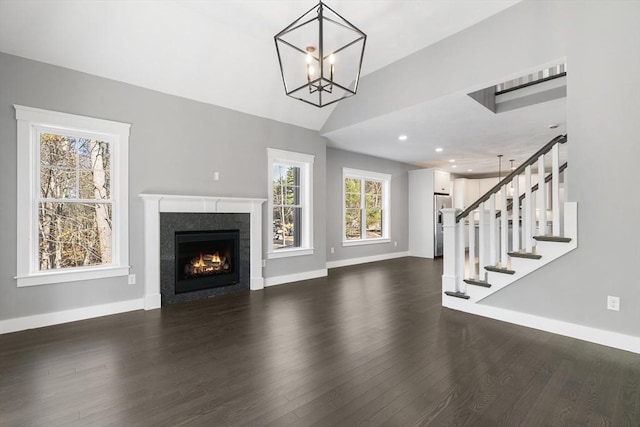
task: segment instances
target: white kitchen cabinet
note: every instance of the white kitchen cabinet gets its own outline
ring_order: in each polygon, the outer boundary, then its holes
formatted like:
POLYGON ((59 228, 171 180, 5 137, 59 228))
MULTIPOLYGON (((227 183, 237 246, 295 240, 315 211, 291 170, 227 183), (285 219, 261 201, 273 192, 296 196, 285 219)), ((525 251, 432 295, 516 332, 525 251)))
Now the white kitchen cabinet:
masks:
POLYGON ((464 209, 466 205, 466 185, 469 180, 465 178, 458 178, 453 181, 453 189, 452 193, 453 203, 453 207, 459 209, 464 209))
POLYGON ((480 197, 480 185, 478 179, 459 178, 454 180, 453 185, 453 208, 466 209, 480 197))
POLYGON ((435 211, 434 202, 434 196, 436 193, 445 194, 449 194, 451 186, 450 175, 448 172, 432 169, 419 169, 417 170, 409 171, 409 186, 408 190, 409 202, 409 252, 411 256, 430 258, 434 258, 435 211))
POLYGON ((451 190, 451 184, 450 173, 445 171, 437 170, 433 170, 434 178, 434 185, 433 192, 441 194, 450 194, 451 190))

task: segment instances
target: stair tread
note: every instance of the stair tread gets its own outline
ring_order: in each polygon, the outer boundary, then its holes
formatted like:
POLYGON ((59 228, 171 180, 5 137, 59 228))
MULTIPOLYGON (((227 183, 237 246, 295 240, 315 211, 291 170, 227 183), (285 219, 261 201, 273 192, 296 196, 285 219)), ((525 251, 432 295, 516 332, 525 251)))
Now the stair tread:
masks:
POLYGON ((445 291, 445 294, 449 296, 465 299, 469 299, 470 297, 467 295, 463 293, 459 292, 445 291))
POLYGON ((507 254, 511 257, 521 258, 532 259, 541 259, 542 257, 543 256, 534 253, 524 252, 510 252, 507 254))
POLYGON ((491 286, 491 284, 486 281, 484 281, 476 279, 464 279, 464 282, 471 285, 482 286, 480 287, 490 288, 491 286))
POLYGON ((502 268, 494 266, 487 266, 483 267, 488 271, 512 275, 515 274, 515 271, 510 269, 502 268))
POLYGON ((559 236, 543 235, 539 235, 541 236, 534 236, 533 238, 537 241, 557 242, 566 243, 571 242, 571 238, 559 236))

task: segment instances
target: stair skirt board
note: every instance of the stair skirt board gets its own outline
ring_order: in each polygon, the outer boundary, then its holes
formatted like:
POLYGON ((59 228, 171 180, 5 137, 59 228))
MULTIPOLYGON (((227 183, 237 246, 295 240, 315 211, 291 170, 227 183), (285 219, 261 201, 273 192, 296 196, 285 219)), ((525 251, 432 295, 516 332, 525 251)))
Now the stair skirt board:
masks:
POLYGON ((554 261, 559 258, 577 248, 577 242, 574 238, 570 243, 563 243, 543 241, 538 242, 537 250, 542 255, 540 259, 524 258, 513 258, 511 261, 511 269, 507 270, 490 266, 485 267, 487 276, 485 280, 473 279, 467 278, 462 281, 468 285, 465 293, 444 291, 443 302, 451 296, 463 299, 462 295, 467 296, 470 303, 476 303, 480 301, 549 263, 554 261), (454 293, 457 295, 450 295, 450 293, 454 293), (512 272, 507 274, 504 272, 512 272))
MULTIPOLYGON (((485 266, 485 281, 474 278, 463 279, 464 283, 471 285, 466 287, 466 292, 461 294, 468 296, 468 300, 461 303, 468 304, 473 304, 478 302, 547 264, 561 257, 577 248, 577 202, 565 202, 564 217, 564 228, 566 237, 550 236, 537 236, 535 250, 536 257, 530 256, 515 256, 511 258, 509 270, 493 266, 485 266)), ((443 290, 449 290, 456 289, 456 276, 447 276, 446 282, 443 274, 443 290)), ((449 299, 446 291, 443 295, 443 306, 449 299)))

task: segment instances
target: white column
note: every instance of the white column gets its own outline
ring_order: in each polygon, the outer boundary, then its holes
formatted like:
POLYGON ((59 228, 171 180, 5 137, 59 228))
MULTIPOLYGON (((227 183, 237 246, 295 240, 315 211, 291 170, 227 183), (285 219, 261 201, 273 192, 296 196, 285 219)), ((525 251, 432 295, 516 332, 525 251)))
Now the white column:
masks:
POLYGON ((263 202, 259 201, 251 204, 250 227, 250 290, 259 290, 264 288, 264 280, 262 274, 262 206, 263 202))
POLYGON ((552 148, 552 179, 551 183, 552 201, 552 235, 556 236, 560 236, 560 216, 561 208, 560 210, 559 183, 559 144, 555 144, 552 148))
POLYGON ((443 267, 442 284, 443 298, 445 291, 456 292, 457 290, 456 263, 457 247, 456 230, 457 230, 455 217, 461 211, 457 209, 447 208, 441 210, 443 217, 443 267))
POLYGON ((517 253, 520 249, 520 212, 519 189, 519 177, 515 176, 512 182, 513 184, 512 214, 512 251, 517 253))
POLYGON ((527 166, 525 169, 525 195, 523 211, 524 222, 523 223, 523 235, 525 251, 528 253, 532 253, 532 236, 531 232, 532 226, 532 217, 531 213, 532 209, 531 177, 531 166, 527 166))
POLYGON ((539 223, 538 234, 543 235, 547 234, 547 204, 546 195, 545 172, 545 165, 544 154, 539 156, 537 170, 538 168, 538 213, 539 223))
POLYGON ((507 185, 503 185, 500 193, 501 195, 501 226, 500 259, 500 263, 503 268, 507 268, 508 236, 508 221, 507 198, 507 185))
POLYGON ((472 279, 477 278, 475 267, 475 227, 474 212, 470 212, 468 216, 469 238, 468 236, 469 246, 469 252, 468 250, 469 258, 469 272, 468 277, 472 279))
POLYGON ((149 310, 161 307, 160 281, 160 260, 159 205, 161 197, 145 197, 143 201, 144 205, 144 240, 145 244, 144 261, 144 285, 145 289, 144 302, 144 309, 149 310))
POLYGON ((496 218, 495 197, 495 193, 490 196, 489 203, 489 222, 490 226, 489 233, 489 265, 495 266, 497 262, 496 257, 497 259, 497 227, 496 218))

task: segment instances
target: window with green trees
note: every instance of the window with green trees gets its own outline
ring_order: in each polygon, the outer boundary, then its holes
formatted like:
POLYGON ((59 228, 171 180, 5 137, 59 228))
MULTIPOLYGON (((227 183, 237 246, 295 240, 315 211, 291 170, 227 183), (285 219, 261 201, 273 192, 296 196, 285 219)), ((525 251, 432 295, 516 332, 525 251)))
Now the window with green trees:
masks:
POLYGON ((283 164, 274 163, 273 180, 273 249, 300 247, 301 243, 302 211, 301 193, 300 168, 295 166, 283 164))
POLYGON ((269 166, 269 208, 268 213, 270 226, 268 231, 271 244, 267 257, 272 258, 301 255, 308 255, 313 253, 312 194, 313 187, 312 183, 314 155, 310 155, 269 148, 268 152, 269 166))
POLYGON ((388 224, 388 218, 389 208, 388 204, 390 175, 344 168, 343 172, 344 216, 344 241, 348 242, 387 239, 389 235, 388 224))

